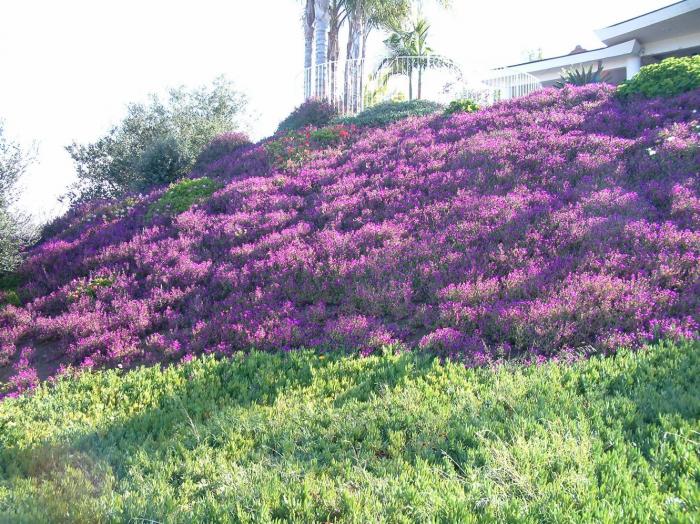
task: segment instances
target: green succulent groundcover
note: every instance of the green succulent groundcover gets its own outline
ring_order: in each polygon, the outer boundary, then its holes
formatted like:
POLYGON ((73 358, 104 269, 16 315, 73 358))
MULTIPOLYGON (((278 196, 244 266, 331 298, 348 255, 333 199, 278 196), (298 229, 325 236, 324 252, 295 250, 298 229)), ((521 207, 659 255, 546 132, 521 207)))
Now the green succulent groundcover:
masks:
POLYGON ((305 351, 274 354, 255 353, 222 360, 204 356, 172 367, 88 372, 37 388, 32 394, 0 403, 0 521, 5 522, 189 522, 695 522, 700 508, 700 343, 675 344, 665 343, 636 352, 576 362, 469 369, 417 353, 386 353, 365 358, 305 351))

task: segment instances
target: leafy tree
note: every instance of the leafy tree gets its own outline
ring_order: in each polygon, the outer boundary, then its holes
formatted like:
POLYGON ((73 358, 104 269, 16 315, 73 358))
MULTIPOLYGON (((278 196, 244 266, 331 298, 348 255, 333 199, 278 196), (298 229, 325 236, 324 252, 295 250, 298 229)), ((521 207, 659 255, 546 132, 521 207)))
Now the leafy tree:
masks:
POLYGON ((33 238, 35 231, 28 216, 19 212, 11 210, 11 206, 19 195, 17 184, 29 165, 34 160, 34 151, 25 151, 16 143, 6 138, 4 130, 4 123, 0 119, 0 281, 6 273, 11 272, 19 264, 21 249, 33 238))
POLYGON ((220 134, 244 127, 247 105, 246 97, 234 89, 231 83, 220 76, 209 86, 187 91, 184 87, 169 90, 168 100, 162 101, 156 94, 150 95, 148 103, 135 103, 128 105, 126 117, 105 135, 93 143, 81 144, 74 143, 66 148, 76 164, 78 180, 64 197, 72 204, 78 204, 92 199, 118 197, 128 192, 146 190, 154 186, 169 183, 183 176, 193 167, 200 151, 213 139, 220 134))

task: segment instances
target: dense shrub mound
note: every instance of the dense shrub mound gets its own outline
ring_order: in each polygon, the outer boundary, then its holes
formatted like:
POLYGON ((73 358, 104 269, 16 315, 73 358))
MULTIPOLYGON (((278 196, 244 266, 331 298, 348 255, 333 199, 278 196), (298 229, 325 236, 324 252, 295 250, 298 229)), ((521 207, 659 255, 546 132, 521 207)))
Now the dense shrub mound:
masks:
POLYGON ((334 122, 358 126, 376 127, 383 126, 411 117, 428 115, 435 113, 444 109, 442 105, 431 101, 418 99, 418 100, 395 102, 385 102, 377 104, 366 109, 355 116, 349 117, 336 118, 334 122))
POLYGON ((311 99, 306 101, 292 111, 278 126, 278 132, 284 132, 298 130, 310 125, 315 126, 324 126, 330 123, 333 118, 337 115, 337 111, 333 105, 324 100, 316 99, 311 99))
POLYGON ((209 198, 177 215, 145 217, 162 190, 129 205, 125 213, 104 213, 97 207, 65 216, 55 236, 33 250, 22 269, 24 284, 17 289, 24 307, 6 306, 0 313, 0 359, 13 389, 21 389, 67 364, 86 366, 170 361, 198 353, 224 353, 253 347, 264 350, 324 347, 370 352, 386 344, 401 343, 478 364, 504 358, 541 359, 612 350, 662 338, 697 337, 700 314, 700 118, 700 90, 669 99, 620 101, 609 86, 551 89, 473 113, 408 119, 382 129, 352 130, 352 136, 322 147, 311 144, 297 162, 269 161, 270 142, 242 149, 208 166, 206 175, 224 185, 209 198), (97 278, 111 282, 88 293, 74 293, 97 278))
POLYGON ((667 97, 700 88, 700 55, 686 57, 670 57, 658 63, 645 66, 630 80, 619 86, 618 95, 622 97, 641 96, 649 98, 658 96, 667 97))

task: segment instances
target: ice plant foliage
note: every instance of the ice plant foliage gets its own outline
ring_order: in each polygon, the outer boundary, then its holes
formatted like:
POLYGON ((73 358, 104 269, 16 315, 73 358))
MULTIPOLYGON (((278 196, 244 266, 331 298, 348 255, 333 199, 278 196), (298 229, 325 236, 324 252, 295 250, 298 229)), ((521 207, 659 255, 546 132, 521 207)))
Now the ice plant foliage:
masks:
POLYGON ((16 391, 30 386, 38 380, 33 368, 40 357, 59 366, 104 366, 171 361, 202 353, 226 354, 241 349, 343 348, 368 354, 389 343, 424 349, 475 364, 516 357, 534 361, 641 344, 661 338, 697 338, 700 319, 700 161, 699 90, 668 99, 619 101, 608 86, 549 89, 473 113, 407 119, 382 129, 355 129, 321 149, 304 133, 280 146, 263 143, 238 150, 196 172, 223 185, 212 196, 180 214, 145 218, 151 205, 164 195, 162 189, 131 203, 126 214, 106 214, 94 209, 77 210, 61 220, 54 235, 33 250, 22 268, 21 307, 6 305, 0 312, 0 362, 16 391), (300 161, 288 161, 286 147, 300 141, 309 149, 300 161))

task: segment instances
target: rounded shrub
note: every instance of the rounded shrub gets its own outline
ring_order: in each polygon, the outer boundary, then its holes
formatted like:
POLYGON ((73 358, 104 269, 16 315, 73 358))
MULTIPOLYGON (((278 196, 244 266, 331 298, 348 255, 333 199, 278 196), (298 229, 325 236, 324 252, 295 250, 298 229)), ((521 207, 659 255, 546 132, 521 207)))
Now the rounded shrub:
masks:
POLYGON ((668 58, 658 63, 645 66, 640 69, 639 73, 630 80, 620 85, 617 92, 619 97, 626 98, 637 95, 648 98, 657 97, 670 97, 685 92, 700 88, 700 54, 690 57, 668 58))
POLYGON ((155 141, 146 149, 137 162, 136 169, 139 174, 139 184, 141 190, 170 183, 182 177, 191 166, 181 144, 173 137, 166 137, 155 141))
POLYGON ((446 116, 452 115, 456 113, 465 112, 469 113, 474 112, 480 109, 477 103, 470 99, 465 98, 452 101, 445 109, 443 113, 446 116))
POLYGON ((328 125, 337 114, 336 110, 331 104, 324 100, 320 99, 309 99, 293 110, 291 114, 280 123, 278 127, 278 132, 293 131, 307 126, 322 127, 328 125))
POLYGON ((215 137, 201 152, 198 157, 196 163, 197 167, 205 166, 214 162, 236 151, 241 148, 253 144, 247 134, 240 132, 228 132, 215 137))
POLYGON ((370 107, 353 117, 349 117, 340 119, 335 119, 337 123, 349 124, 359 126, 379 127, 385 125, 410 117, 423 116, 435 113, 444 109, 444 106, 438 103, 426 100, 411 100, 413 101, 393 102, 383 102, 370 107))

